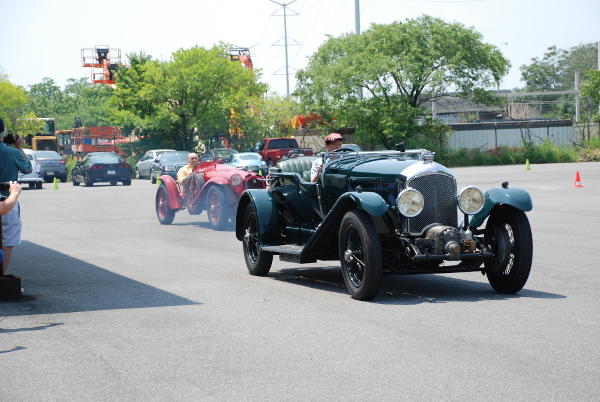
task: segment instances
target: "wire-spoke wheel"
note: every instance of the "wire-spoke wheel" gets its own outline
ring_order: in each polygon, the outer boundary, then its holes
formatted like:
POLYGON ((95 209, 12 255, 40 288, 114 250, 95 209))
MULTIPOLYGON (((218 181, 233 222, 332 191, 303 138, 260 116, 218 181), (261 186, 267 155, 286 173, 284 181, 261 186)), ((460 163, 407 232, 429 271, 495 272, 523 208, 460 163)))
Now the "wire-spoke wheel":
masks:
POLYGON ((257 276, 264 276, 268 274, 272 265, 273 253, 262 251, 259 243, 258 222, 255 206, 250 202, 245 208, 243 221, 245 233, 244 232, 243 247, 244 255, 249 274, 257 276))
POLYGON ((212 229, 219 231, 224 229, 229 219, 229 213, 227 199, 226 195, 216 186, 209 189, 207 197, 207 204, 206 209, 209 223, 212 229))
POLYGON ((161 184, 157 191, 155 202, 156 211, 157 217, 160 223, 164 225, 168 225, 172 223, 174 219, 176 211, 175 209, 170 209, 168 201, 168 192, 166 186, 163 184, 161 184))
POLYGON ((340 259, 344 281, 352 297, 359 300, 371 300, 378 294, 382 273, 382 259, 380 241, 374 224, 369 214, 362 210, 352 210, 345 214, 340 227, 339 238, 339 247, 340 259))
POLYGON ((490 284, 497 292, 510 294, 515 293, 522 289, 528 278, 531 269, 533 252, 533 244, 531 228, 525 212, 516 208, 508 206, 498 206, 493 210, 486 226, 486 232, 485 239, 496 258, 486 264, 486 273, 490 284))

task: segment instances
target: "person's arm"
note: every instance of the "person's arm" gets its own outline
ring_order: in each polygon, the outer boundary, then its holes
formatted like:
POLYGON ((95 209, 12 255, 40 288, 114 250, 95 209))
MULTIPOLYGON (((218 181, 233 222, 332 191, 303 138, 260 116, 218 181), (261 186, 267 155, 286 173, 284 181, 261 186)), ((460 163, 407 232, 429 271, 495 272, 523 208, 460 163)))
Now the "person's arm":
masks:
POLYGON ((177 179, 178 183, 182 186, 186 184, 190 173, 188 166, 183 166, 185 167, 180 168, 177 174, 177 179))
POLYGON ((311 171, 311 182, 315 182, 318 180, 319 174, 322 168, 323 164, 322 158, 321 158, 314 160, 313 165, 311 171))
POLYGON ((16 204, 19 196, 22 190, 21 185, 17 182, 10 182, 9 195, 4 202, 0 202, 0 215, 4 215, 11 211, 16 204))
POLYGON ((22 137, 17 135, 16 137, 15 146, 22 154, 24 159, 24 161, 19 161, 19 169, 23 174, 27 174, 32 173, 33 169, 33 167, 22 147, 23 143, 23 139, 22 137))

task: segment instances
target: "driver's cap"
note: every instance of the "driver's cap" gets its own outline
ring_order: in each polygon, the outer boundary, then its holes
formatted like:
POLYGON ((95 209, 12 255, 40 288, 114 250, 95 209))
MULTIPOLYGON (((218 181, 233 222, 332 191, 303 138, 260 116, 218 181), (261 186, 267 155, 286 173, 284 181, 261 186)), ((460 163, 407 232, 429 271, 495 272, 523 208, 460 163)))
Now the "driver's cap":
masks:
POLYGON ((331 133, 325 138, 325 142, 326 144, 335 142, 335 141, 339 140, 343 140, 343 138, 341 134, 337 133, 331 133))

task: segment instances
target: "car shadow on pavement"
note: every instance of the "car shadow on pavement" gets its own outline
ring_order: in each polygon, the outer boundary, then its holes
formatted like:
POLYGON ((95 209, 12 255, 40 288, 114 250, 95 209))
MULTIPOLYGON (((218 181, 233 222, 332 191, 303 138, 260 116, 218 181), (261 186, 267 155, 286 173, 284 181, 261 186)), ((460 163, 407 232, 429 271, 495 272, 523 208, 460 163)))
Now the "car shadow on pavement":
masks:
MULTIPOLYGON (((528 289, 526 284, 524 289, 515 294, 501 294, 494 291, 487 281, 486 277, 477 272, 457 273, 453 276, 435 274, 411 275, 383 275, 378 295, 371 302, 381 304, 388 304, 409 305, 425 303, 472 302, 521 298, 562 299, 567 296, 551 293, 528 289), (471 280, 474 275, 478 275, 482 281, 471 280)), ((306 267, 297 267, 271 271, 268 276, 278 280, 330 292, 349 294, 344 282, 340 266, 306 267)))
POLYGON ((0 302, 2 316, 13 316, 66 313, 90 311, 156 307, 195 305, 201 304, 134 280, 34 243, 24 241, 15 254, 11 263, 13 273, 21 277, 22 286, 25 290, 20 300, 0 302))

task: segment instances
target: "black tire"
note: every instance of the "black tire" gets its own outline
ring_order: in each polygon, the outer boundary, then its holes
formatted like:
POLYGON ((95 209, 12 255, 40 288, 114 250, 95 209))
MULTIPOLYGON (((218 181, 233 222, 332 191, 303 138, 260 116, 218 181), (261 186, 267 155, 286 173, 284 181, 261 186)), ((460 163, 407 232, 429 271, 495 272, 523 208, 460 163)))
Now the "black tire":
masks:
POLYGON ((170 225, 173 221, 175 216, 176 210, 174 209, 170 209, 168 199, 168 192, 166 186, 162 183, 158 188, 156 195, 155 201, 155 205, 157 217, 160 223, 164 225, 170 225))
POLYGON ((78 186, 81 184, 77 181, 76 180, 74 174, 72 178, 73 184, 73 186, 78 186))
POLYGON ((117 184, 117 182, 115 181, 111 181, 110 184, 112 186, 116 186, 117 184))
POLYGON ((40 182, 36 182, 35 187, 37 189, 42 189, 43 183, 42 181, 38 181, 40 182))
POLYGON ((220 231, 224 229, 228 222, 229 216, 228 203, 227 196, 218 187, 214 186, 208 190, 206 202, 206 210, 210 226, 214 230, 220 231))
POLYGON ((274 164, 272 160, 270 159, 268 159, 267 162, 267 167, 270 168, 274 166, 274 164))
POLYGON ((264 276, 269 273, 273 259, 273 253, 262 251, 259 244, 258 233, 258 223, 256 211, 253 204, 249 203, 246 207, 244 213, 243 222, 245 233, 243 241, 243 248, 245 261, 250 274, 256 276, 264 276))
POLYGON ((151 184, 156 184, 157 179, 151 174, 150 178, 151 184))
POLYGON ((36 187, 36 182, 30 182, 29 181, 28 186, 30 189, 35 189, 36 187))
POLYGON ((123 180, 122 182, 124 186, 130 186, 131 184, 131 179, 125 179, 127 180, 123 180))
POLYGON ((87 178, 89 177, 84 173, 83 178, 84 176, 84 183, 86 187, 90 187, 93 186, 93 182, 87 178))
POLYGON ((140 179, 143 177, 141 175, 138 168, 136 168, 135 174, 135 178, 139 180, 140 179))
POLYGON ((341 224, 339 234, 339 251, 343 277, 347 288, 353 298, 364 301, 373 299, 378 294, 382 273, 382 258, 380 241, 374 224, 369 214, 362 210, 353 210, 346 213, 341 224))
POLYGON ((494 208, 487 222, 485 239, 487 244, 498 257, 494 260, 485 264, 488 280, 493 289, 499 293, 512 294, 521 290, 527 281, 531 269, 533 253, 533 242, 530 224, 524 211, 504 205, 494 208), (508 248, 508 251, 503 251, 503 248, 508 248))
POLYGON ((63 176, 59 179, 62 183, 66 183, 67 181, 67 176, 63 176))

